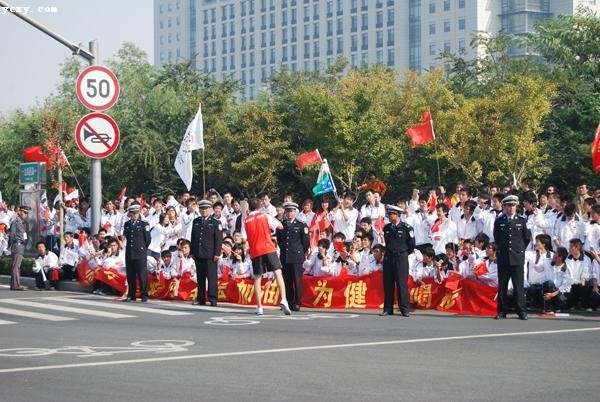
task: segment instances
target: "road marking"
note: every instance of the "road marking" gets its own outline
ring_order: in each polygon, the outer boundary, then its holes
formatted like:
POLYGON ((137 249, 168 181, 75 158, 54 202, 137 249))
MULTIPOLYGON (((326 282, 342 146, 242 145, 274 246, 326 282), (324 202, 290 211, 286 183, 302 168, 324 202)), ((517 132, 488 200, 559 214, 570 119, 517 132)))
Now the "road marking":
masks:
POLYGON ((224 357, 232 357, 295 352, 321 350, 328 350, 361 347, 383 346, 390 345, 439 342, 448 341, 478 339, 510 337, 537 335, 562 334, 567 333, 600 331, 600 327, 592 327, 590 328, 583 328, 559 330, 520 332, 493 334, 486 334, 431 338, 423 338, 359 343, 339 344, 321 345, 301 347, 267 349, 231 352, 190 355, 184 356, 173 356, 167 357, 109 361, 40 366, 23 367, 4 369, 0 369, 0 374, 6 373, 40 371, 73 368, 120 365, 172 361, 206 359, 224 357))
POLYGON ((129 304, 114 302, 105 302, 99 301, 85 300, 73 298, 59 298, 54 300, 62 302, 84 305, 93 306, 105 307, 106 308, 140 312, 157 314, 164 315, 175 316, 192 315, 192 313, 183 312, 174 310, 169 310, 146 307, 137 306, 129 304))
POLYGON ((0 307, 0 314, 5 314, 18 316, 39 319, 49 321, 67 321, 78 320, 75 318, 65 317, 61 316, 39 313, 9 308, 0 307))
POLYGON ((230 313, 247 313, 254 310, 251 308, 244 309, 240 308, 216 307, 209 306, 193 305, 188 303, 163 301, 152 300, 152 305, 162 305, 169 306, 197 311, 217 312, 230 313))
POLYGON ((5 325, 16 324, 16 322, 1 320, 0 321, 0 325, 5 325))
POLYGON ((69 312, 78 314, 94 316, 108 318, 118 319, 123 318, 133 318, 136 316, 101 311, 77 308, 72 307, 47 304, 40 303, 15 299, 5 299, 0 301, 2 303, 4 303, 21 306, 65 312, 69 312))

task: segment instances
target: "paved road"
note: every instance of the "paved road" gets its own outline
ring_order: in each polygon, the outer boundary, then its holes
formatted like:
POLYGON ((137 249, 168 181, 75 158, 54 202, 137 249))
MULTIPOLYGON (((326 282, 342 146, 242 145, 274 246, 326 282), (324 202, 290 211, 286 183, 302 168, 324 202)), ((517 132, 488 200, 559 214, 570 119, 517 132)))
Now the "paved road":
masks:
POLYGON ((179 302, 120 303, 105 297, 63 292, 11 292, 0 286, 0 401, 156 401, 226 400, 319 400, 327 401, 402 400, 559 400, 596 401, 600 399, 599 360, 600 316, 553 319, 533 318, 526 322, 513 319, 498 322, 488 318, 461 317, 431 312, 416 312, 407 319, 398 316, 381 318, 373 311, 344 311, 306 310, 286 318, 277 310, 267 310, 265 316, 256 318, 248 308, 232 305, 199 308, 179 302))

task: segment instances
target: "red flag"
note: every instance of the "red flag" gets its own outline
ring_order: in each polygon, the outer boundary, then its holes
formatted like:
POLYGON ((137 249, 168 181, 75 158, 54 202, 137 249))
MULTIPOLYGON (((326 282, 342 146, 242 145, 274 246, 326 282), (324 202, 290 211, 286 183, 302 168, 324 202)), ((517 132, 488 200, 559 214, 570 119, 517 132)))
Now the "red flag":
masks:
POLYGON ((444 286, 447 290, 453 291, 457 289, 458 289, 460 283, 461 277, 457 272, 450 271, 448 274, 447 278, 445 279, 444 286))
POLYGON ((59 273, 58 268, 54 268, 56 269, 52 269, 51 278, 52 281, 58 281, 59 279, 59 273))
POLYGON ((128 188, 124 187, 123 187, 119 194, 118 198, 121 203, 122 203, 125 196, 126 190, 128 188))
POLYGON ((381 216, 377 218, 374 225, 375 231, 379 233, 383 230, 384 224, 384 218, 385 217, 381 216))
POLYGON ((431 229, 431 232, 434 233, 439 231, 440 230, 441 220, 437 219, 431 229))
POLYGON ((296 166, 301 170, 305 167, 309 165, 317 163, 322 161, 320 154, 318 150, 318 149, 313 150, 313 151, 301 154, 298 159, 296 163, 296 166))
POLYGON ((340 241, 335 241, 333 242, 334 250, 338 252, 342 252, 346 250, 345 247, 344 242, 340 241))
POLYGON ((595 137, 592 143, 592 164, 594 172, 597 174, 600 172, 600 122, 599 124, 595 134, 595 137))
POLYGON ((229 265, 224 265, 222 274, 221 279, 221 281, 225 282, 228 281, 231 269, 229 265))
POLYGON ((430 214, 433 214, 435 212, 437 203, 437 198, 435 193, 432 193, 429 198, 427 203, 428 205, 428 210, 430 214))
POLYGON ((45 162, 47 171, 52 167, 51 159, 43 153, 41 146, 32 146, 27 148, 23 149, 23 153, 25 161, 32 162, 45 162))
POLYGON ((488 273, 489 273, 489 271, 486 264, 486 261, 484 260, 474 268, 474 272, 477 277, 482 276, 488 273))
POLYGON ((418 145, 423 145, 429 143, 435 139, 435 132, 434 132, 432 119, 429 110, 422 113, 421 123, 407 130, 406 133, 411 139, 413 143, 413 149, 418 145))
POLYGON ((87 239, 87 235, 85 232, 81 232, 78 237, 79 247, 82 247, 85 243, 86 245, 87 239))
POLYGON ((145 205, 145 199, 143 195, 140 198, 140 208, 143 208, 145 205))

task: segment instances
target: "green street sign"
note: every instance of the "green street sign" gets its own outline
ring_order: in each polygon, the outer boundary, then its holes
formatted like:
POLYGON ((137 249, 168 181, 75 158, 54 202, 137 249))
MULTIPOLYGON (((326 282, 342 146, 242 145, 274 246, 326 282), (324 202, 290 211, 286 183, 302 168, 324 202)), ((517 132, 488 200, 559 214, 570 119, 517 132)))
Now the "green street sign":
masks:
POLYGON ((46 170, 45 163, 32 162, 30 163, 21 163, 19 171, 19 182, 21 185, 30 184, 46 184, 46 170))

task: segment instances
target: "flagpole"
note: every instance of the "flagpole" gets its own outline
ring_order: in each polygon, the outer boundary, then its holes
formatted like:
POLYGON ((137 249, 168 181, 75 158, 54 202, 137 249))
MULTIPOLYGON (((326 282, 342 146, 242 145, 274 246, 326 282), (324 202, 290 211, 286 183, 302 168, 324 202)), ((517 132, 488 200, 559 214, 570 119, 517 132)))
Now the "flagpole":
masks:
POLYGON ((441 176, 440 171, 439 156, 439 152, 438 148, 437 141, 434 141, 435 145, 436 159, 437 167, 438 185, 439 186, 441 186, 441 176))
POLYGON ((70 164, 68 166, 71 172, 72 173, 75 180, 80 191, 81 191, 82 197, 83 199, 85 196, 84 191, 83 191, 81 186, 70 164))
POLYGON ((204 148, 202 148, 202 171, 203 189, 203 197, 207 196, 206 195, 206 191, 205 174, 205 157, 204 148))
POLYGON ((59 215, 60 235, 60 239, 59 249, 64 243, 64 220, 63 187, 62 166, 60 160, 58 162, 58 177, 59 189, 58 187, 59 193, 59 215))

